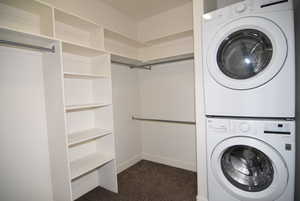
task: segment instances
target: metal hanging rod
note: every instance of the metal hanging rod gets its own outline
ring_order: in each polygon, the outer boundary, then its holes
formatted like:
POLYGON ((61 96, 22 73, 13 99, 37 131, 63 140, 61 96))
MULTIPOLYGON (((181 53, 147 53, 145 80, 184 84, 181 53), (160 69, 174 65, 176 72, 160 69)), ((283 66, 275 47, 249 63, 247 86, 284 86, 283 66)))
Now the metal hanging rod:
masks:
POLYGON ((140 68, 149 67, 151 68, 153 66, 162 64, 173 63, 183 61, 190 60, 194 59, 194 56, 190 56, 190 57, 183 58, 173 59, 163 61, 151 62, 139 65, 133 66, 130 67, 133 68, 140 68))
POLYGON ((190 60, 194 59, 194 56, 189 56, 191 57, 180 58, 167 60, 163 61, 151 62, 138 65, 134 65, 122 62, 116 61, 112 61, 112 63, 128 66, 133 69, 135 68, 139 69, 150 70, 152 69, 152 66, 163 64, 172 63, 183 61, 190 60))
POLYGON ((0 39, 0 44, 3 44, 11 46, 15 46, 19 47, 28 48, 30 49, 42 51, 55 53, 55 46, 52 46, 52 48, 47 48, 39 46, 32 45, 21 43, 11 41, 1 40, 0 39))
POLYGON ((182 124, 195 125, 196 123, 197 122, 189 121, 180 121, 170 120, 156 119, 152 119, 142 118, 134 117, 133 115, 132 120, 148 121, 155 122, 173 123, 182 124))
POLYGON ((146 70, 151 70, 151 67, 140 67, 129 64, 123 62, 115 61, 111 61, 111 63, 117 64, 121 65, 128 66, 131 68, 138 68, 146 70))

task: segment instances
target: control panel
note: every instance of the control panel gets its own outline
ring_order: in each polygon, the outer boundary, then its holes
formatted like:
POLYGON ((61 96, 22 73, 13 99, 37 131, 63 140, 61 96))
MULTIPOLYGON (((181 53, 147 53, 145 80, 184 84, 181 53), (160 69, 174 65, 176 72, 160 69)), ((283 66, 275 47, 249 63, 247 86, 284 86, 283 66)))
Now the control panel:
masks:
POLYGON ((291 129, 290 124, 286 123, 275 123, 271 122, 269 123, 265 123, 264 128, 264 133, 267 134, 283 134, 290 135, 291 133, 291 129))

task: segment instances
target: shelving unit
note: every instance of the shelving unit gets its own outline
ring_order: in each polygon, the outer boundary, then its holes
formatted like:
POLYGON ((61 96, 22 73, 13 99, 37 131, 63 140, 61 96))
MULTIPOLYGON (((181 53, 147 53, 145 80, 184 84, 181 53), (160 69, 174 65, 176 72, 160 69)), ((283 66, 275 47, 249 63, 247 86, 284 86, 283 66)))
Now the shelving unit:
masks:
POLYGON ((73 200, 99 185, 112 191, 117 192, 117 185, 115 153, 115 146, 113 128, 112 94, 110 60, 110 55, 102 51, 86 46, 63 42, 62 44, 63 58, 65 108, 67 124, 70 167, 73 193, 73 200))

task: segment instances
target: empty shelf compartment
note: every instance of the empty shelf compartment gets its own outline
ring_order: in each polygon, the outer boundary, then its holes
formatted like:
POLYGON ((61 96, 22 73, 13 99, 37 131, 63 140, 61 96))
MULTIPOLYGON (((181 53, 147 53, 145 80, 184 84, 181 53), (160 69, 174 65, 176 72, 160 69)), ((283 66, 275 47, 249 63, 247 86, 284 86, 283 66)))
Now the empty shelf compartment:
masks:
POLYGON ((71 170, 71 179, 73 180, 93 170, 98 168, 114 159, 114 157, 108 155, 104 155, 100 153, 94 153, 96 154, 92 154, 85 157, 71 162, 70 166, 71 170))

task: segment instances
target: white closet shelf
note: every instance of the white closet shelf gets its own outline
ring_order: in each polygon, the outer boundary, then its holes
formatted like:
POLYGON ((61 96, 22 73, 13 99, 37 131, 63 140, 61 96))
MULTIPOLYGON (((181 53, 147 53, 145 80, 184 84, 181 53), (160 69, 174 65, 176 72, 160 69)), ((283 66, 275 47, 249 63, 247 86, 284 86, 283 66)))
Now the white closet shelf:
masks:
POLYGON ((100 153, 94 153, 96 154, 92 154, 80 159, 73 161, 70 163, 71 175, 71 179, 73 180, 93 170, 98 168, 103 165, 113 160, 114 158, 113 156, 109 155, 104 155, 100 153))
POLYGON ((107 53, 105 50, 96 48, 90 47, 86 45, 81 44, 68 41, 64 40, 62 40, 62 46, 63 52, 66 52, 72 54, 81 55, 79 56, 93 57, 105 54, 107 53))
POLYGON ((65 109, 67 112, 80 110, 93 109, 97 108, 104 107, 111 105, 112 104, 104 103, 93 103, 91 104, 75 105, 69 105, 65 107, 65 109))
POLYGON ((65 78, 74 79, 102 79, 107 78, 109 77, 105 75, 95 74, 81 73, 65 72, 64 75, 65 78))
POLYGON ((68 139, 68 145, 71 146, 84 142, 85 142, 99 138, 107 135, 112 134, 112 130, 106 129, 94 128, 92 129, 85 130, 78 132, 76 132, 69 134, 68 139))

